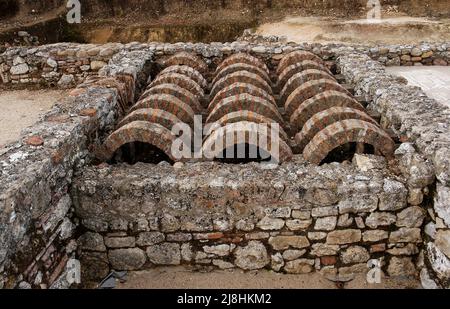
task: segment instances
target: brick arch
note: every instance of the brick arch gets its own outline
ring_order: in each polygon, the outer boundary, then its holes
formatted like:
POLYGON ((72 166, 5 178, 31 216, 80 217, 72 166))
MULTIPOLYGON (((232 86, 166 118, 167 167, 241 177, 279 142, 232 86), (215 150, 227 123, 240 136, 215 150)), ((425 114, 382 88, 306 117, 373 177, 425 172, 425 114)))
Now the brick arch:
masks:
POLYGON ((285 105, 285 111, 288 116, 292 116, 295 111, 303 102, 312 97, 316 95, 326 91, 333 90, 348 94, 348 91, 339 84, 337 82, 326 79, 320 79, 318 80, 313 80, 305 83, 301 86, 295 89, 287 99, 285 105))
POLYGON ((281 163, 292 159, 293 154, 291 149, 282 139, 278 138, 279 151, 278 156, 274 151, 271 146, 272 137, 269 129, 265 132, 254 122, 241 121, 239 122, 228 124, 211 132, 211 133, 205 140, 202 147, 203 154, 209 153, 208 157, 216 158, 223 153, 224 150, 229 146, 246 143, 258 147, 271 154, 274 159, 281 163), (267 142, 265 147, 260 143, 255 144, 250 137, 250 133, 257 134, 258 138, 263 139, 267 142), (239 141, 236 136, 238 134, 244 134, 245 141, 239 141), (221 147, 213 147, 216 145, 216 141, 220 141, 221 139, 222 143, 221 147), (231 140, 230 144, 227 146, 227 140, 231 140))
POLYGON ((306 51, 298 50, 289 53, 281 59, 276 71, 278 75, 282 73, 286 68, 297 63, 307 60, 313 61, 321 65, 326 67, 325 63, 320 57, 313 53, 306 51))
POLYGON ((115 131, 108 137, 104 143, 104 150, 103 154, 106 160, 111 159, 116 151, 121 147, 126 144, 134 142, 140 142, 150 144, 156 147, 162 151, 173 161, 178 161, 172 156, 171 149, 172 144, 176 137, 173 133, 160 124, 152 123, 145 121, 134 121, 122 127, 115 131))
POLYGON ((173 127, 177 124, 181 123, 182 121, 172 114, 166 111, 159 109, 147 108, 139 109, 134 111, 126 116, 123 120, 119 122, 118 127, 119 128, 128 124, 135 121, 145 121, 159 124, 171 131, 173 127))
POLYGON ((295 74, 285 83, 284 87, 280 93, 280 101, 285 103, 290 94, 297 88, 301 86, 305 83, 312 80, 323 79, 329 79, 335 81, 334 77, 330 75, 324 71, 315 69, 309 69, 295 74))
POLYGON ((249 110, 269 118, 283 126, 283 120, 276 107, 271 103, 265 99, 247 94, 241 94, 234 96, 228 97, 220 101, 213 109, 207 118, 206 123, 214 122, 218 120, 222 117, 229 113, 241 110, 249 110))
POLYGON ((265 63, 258 58, 255 57, 246 53, 237 53, 232 55, 227 58, 218 66, 216 70, 216 74, 223 70, 225 67, 238 63, 243 63, 255 66, 261 69, 269 75, 269 71, 265 63))
POLYGON ((236 82, 226 87, 219 91, 211 101, 208 107, 208 113, 210 113, 215 106, 222 100, 228 97, 246 93, 253 96, 259 97, 265 99, 271 103, 276 106, 276 102, 272 96, 262 89, 251 84, 245 83, 236 82))
POLYGON ((157 109, 161 109, 174 115, 179 119, 184 122, 190 125, 193 125, 194 119, 195 114, 192 108, 187 104, 175 97, 171 95, 163 94, 157 94, 146 97, 145 99, 139 101, 131 108, 130 113, 140 109, 152 108, 157 109))
POLYGON ((193 109, 194 113, 198 114, 202 114, 202 107, 197 97, 188 90, 177 85, 173 84, 162 84, 152 87, 145 91, 143 95, 139 98, 142 100, 152 95, 162 94, 166 94, 171 95, 188 104, 193 109))
POLYGON ((303 152, 304 158, 314 164, 320 164, 333 149, 350 142, 363 143, 372 145, 376 151, 387 157, 392 157, 394 152, 395 144, 388 134, 372 123, 354 119, 348 119, 333 123, 318 133, 305 148, 303 152))
POLYGON ((256 74, 262 78, 270 85, 271 81, 268 74, 262 69, 256 66, 251 64, 241 63, 236 63, 225 67, 219 72, 216 75, 212 82, 213 85, 219 80, 224 77, 230 74, 240 71, 246 71, 251 73, 256 74))
MULTIPOLYGON (((220 126, 224 126, 228 124, 244 121, 253 122, 259 124, 267 124, 270 128, 270 125, 275 122, 271 119, 255 112, 247 110, 239 110, 241 111, 232 112, 225 115, 215 122, 220 126)), ((280 124, 279 129, 280 137, 286 142, 290 139, 280 124)))
POLYGON ((158 85, 165 84, 169 83, 177 85, 189 91, 195 95, 200 101, 204 96, 204 92, 202 88, 193 80, 185 75, 177 73, 166 73, 168 74, 159 75, 148 87, 153 87, 158 85))
POLYGON ((306 146, 314 137, 317 134, 322 130, 328 126, 336 122, 348 119, 358 119, 367 122, 371 123, 378 127, 378 125, 374 119, 373 119, 363 111, 355 109, 348 107, 340 107, 332 107, 318 113, 314 115, 307 121, 303 127, 302 131, 297 134, 295 138, 299 150, 302 151, 306 146))
POLYGON ((309 60, 305 60, 289 66, 279 74, 279 76, 277 84, 277 89, 281 91, 289 79, 296 74, 306 70, 313 69, 322 71, 328 73, 329 75, 333 75, 332 74, 326 67, 321 65, 314 61, 309 60))
POLYGON ((272 95, 272 89, 270 85, 259 76, 255 74, 245 71, 239 71, 228 75, 224 77, 215 83, 211 91, 210 96, 213 97, 221 90, 226 87, 234 83, 239 82, 244 83, 248 83, 260 88, 267 92, 268 94, 272 95))
POLYGON ((177 73, 185 75, 197 83, 201 88, 205 89, 208 87, 208 83, 201 73, 195 69, 189 66, 185 65, 174 65, 166 68, 160 72, 160 75, 171 73, 177 73))
POLYGON ((177 65, 184 65, 189 66, 193 68, 202 74, 203 74, 207 73, 208 69, 208 67, 206 63, 198 57, 190 53, 186 52, 180 52, 172 56, 165 61, 164 62, 164 66, 167 67, 177 65))
POLYGON ((364 107, 358 102, 350 96, 340 91, 329 90, 317 94, 301 103, 295 111, 290 118, 290 123, 292 127, 298 131, 302 129, 305 123, 314 115, 329 108, 334 107, 348 107, 362 111, 365 111, 364 107))

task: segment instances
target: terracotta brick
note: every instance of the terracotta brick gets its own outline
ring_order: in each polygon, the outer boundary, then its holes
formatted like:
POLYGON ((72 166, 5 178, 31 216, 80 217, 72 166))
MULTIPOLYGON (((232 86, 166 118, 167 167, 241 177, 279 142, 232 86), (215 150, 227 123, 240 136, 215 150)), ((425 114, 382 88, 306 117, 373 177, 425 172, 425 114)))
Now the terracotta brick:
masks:
POLYGON ((256 66, 264 71, 269 75, 269 71, 266 65, 259 59, 255 57, 245 53, 236 53, 227 58, 217 67, 216 74, 223 70, 225 67, 238 63, 242 63, 256 66))
POLYGON ((182 121, 172 114, 166 111, 159 109, 147 108, 139 109, 133 112, 128 115, 119 123, 118 128, 128 124, 135 121, 145 121, 159 124, 171 131, 173 127, 177 124, 181 123, 182 121))
POLYGON ((203 74, 207 73, 208 69, 208 67, 205 62, 196 56, 192 54, 185 52, 181 52, 172 56, 165 61, 164 64, 167 67, 177 65, 184 65, 189 66, 196 70, 202 74, 203 74))
POLYGON ((236 64, 229 65, 225 67, 219 72, 216 75, 212 83, 214 84, 219 80, 224 77, 230 74, 240 71, 247 71, 247 72, 255 74, 259 76, 263 79, 270 85, 271 83, 269 76, 266 71, 252 64, 238 63, 234 63, 236 64))
POLYGON ((39 136, 31 136, 25 140, 25 144, 32 146, 40 146, 44 144, 44 140, 39 136))
POLYGON ((202 99, 204 96, 204 92, 202 88, 193 80, 185 75, 177 73, 165 73, 167 74, 160 75, 150 84, 150 88, 163 84, 174 84, 189 91, 195 95, 198 99, 202 99))
POLYGON ((160 75, 162 75, 170 73, 178 73, 186 76, 195 81, 198 85, 204 89, 205 89, 209 86, 207 82, 201 73, 195 69, 189 66, 185 65, 175 65, 165 68, 162 72, 161 70, 160 75))
POLYGON ((312 69, 322 71, 328 74, 328 75, 332 75, 330 71, 325 66, 321 65, 314 61, 308 60, 304 60, 302 61, 289 66, 281 72, 278 76, 279 76, 277 85, 277 89, 281 91, 284 87, 288 80, 294 76, 295 74, 300 73, 304 71, 312 69))
POLYGON ((244 71, 239 71, 228 75, 219 80, 214 84, 209 96, 213 97, 220 91, 226 87, 231 85, 236 82, 253 84, 253 86, 258 87, 262 89, 271 95, 272 95, 272 90, 271 86, 258 75, 244 71))
POLYGON ((337 263, 337 259, 336 256, 324 256, 320 258, 321 262, 322 265, 326 266, 335 265, 337 263))
POLYGON ((277 74, 279 75, 288 67, 294 64, 307 60, 313 61, 324 66, 325 66, 325 64, 323 60, 319 57, 313 53, 306 51, 297 50, 289 53, 281 59, 277 69, 277 74))

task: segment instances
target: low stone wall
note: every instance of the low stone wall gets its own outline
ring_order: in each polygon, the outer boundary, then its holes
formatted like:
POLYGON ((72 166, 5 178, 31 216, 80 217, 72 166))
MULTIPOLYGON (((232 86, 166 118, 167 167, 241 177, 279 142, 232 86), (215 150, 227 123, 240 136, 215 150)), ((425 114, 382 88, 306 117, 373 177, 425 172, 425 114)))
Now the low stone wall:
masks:
POLYGON ((34 48, 22 47, 11 48, 0 55, 0 75, 3 86, 11 87, 23 85, 24 86, 34 84, 46 87, 52 86, 56 86, 60 88, 72 88, 84 81, 87 76, 97 75, 99 69, 105 66, 112 57, 122 46, 122 44, 111 44, 100 46, 91 44, 87 45, 78 44, 58 43, 34 48))
POLYGON ((423 285, 427 287, 436 287, 435 281, 442 287, 449 287, 450 277, 450 170, 450 109, 430 98, 418 87, 408 86, 386 73, 384 68, 380 63, 371 60, 367 55, 343 53, 338 59, 337 64, 338 68, 349 84, 354 85, 356 94, 364 97, 370 103, 368 108, 376 111, 381 114, 383 127, 392 129, 405 144, 397 152, 405 156, 400 167, 403 174, 409 178, 407 185, 419 195, 431 189, 434 196, 434 201, 430 203, 429 213, 432 221, 424 227, 426 238, 425 262, 422 269, 421 276, 423 285), (432 187, 428 186, 435 181, 432 187), (419 182, 417 177, 422 178, 419 182))
POLYGON ((245 270, 266 269, 287 273, 308 273, 316 270, 332 278, 350 276, 355 273, 368 271, 368 259, 378 259, 386 274, 392 276, 414 276, 422 241, 421 228, 427 213, 418 202, 408 200, 410 193, 405 180, 391 173, 382 157, 357 155, 353 164, 332 164, 319 167, 308 164, 301 157, 273 169, 258 164, 236 165, 223 165, 216 163, 197 163, 175 168, 167 164, 151 165, 144 164, 111 166, 105 165, 85 168, 74 180, 72 193, 76 213, 85 232, 78 239, 84 282, 99 280, 111 270, 137 270, 155 266, 187 264, 225 269, 238 267, 245 270))
POLYGON ((0 287, 10 288, 15 287, 25 288, 34 287, 42 288, 68 286, 64 274, 67 261, 75 256, 76 244, 72 239, 78 224, 73 218, 72 201, 68 191, 72 181, 73 171, 89 163, 89 146, 112 128, 119 116, 118 107, 134 100, 134 91, 139 85, 143 74, 145 83, 148 71, 145 75, 146 66, 152 56, 151 52, 145 50, 140 52, 130 52, 113 57, 110 67, 103 70, 104 77, 100 77, 73 90, 66 99, 60 102, 37 123, 24 131, 23 138, 1 150, 0 157, 0 287))

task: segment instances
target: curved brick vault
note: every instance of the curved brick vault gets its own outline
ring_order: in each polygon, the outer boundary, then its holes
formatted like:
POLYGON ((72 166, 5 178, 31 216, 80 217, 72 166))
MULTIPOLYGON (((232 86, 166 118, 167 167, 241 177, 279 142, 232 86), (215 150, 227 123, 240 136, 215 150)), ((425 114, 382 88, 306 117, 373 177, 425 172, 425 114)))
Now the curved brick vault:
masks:
POLYGON ((161 71, 159 75, 162 75, 170 73, 177 73, 185 75, 196 82, 199 86, 205 89, 208 87, 208 83, 201 73, 195 69, 189 66, 185 65, 174 65, 169 67, 168 67, 161 71))
POLYGON ((127 115, 118 125, 119 128, 128 124, 135 121, 145 121, 159 124, 171 131, 173 127, 177 124, 183 122, 172 114, 164 110, 151 108, 142 108, 144 109, 139 109, 127 115))
POLYGON ((152 145, 164 152, 171 160, 176 161, 176 159, 172 156, 171 149, 172 144, 176 137, 173 133, 160 124, 152 123, 145 121, 134 121, 120 128, 112 133, 106 140, 104 144, 104 155, 107 160, 111 159, 116 151, 121 147, 126 144, 134 142, 140 142, 152 145))
POLYGON ((240 71, 246 71, 251 73, 256 74, 262 78, 270 85, 271 81, 266 71, 256 66, 251 64, 240 63, 236 63, 225 67, 219 72, 217 74, 214 79, 213 78, 212 84, 216 84, 220 79, 230 74, 240 71))
POLYGON ((208 67, 205 62, 196 56, 190 53, 184 52, 180 52, 172 56, 165 61, 164 62, 164 66, 167 67, 179 65, 184 65, 189 66, 193 68, 202 74, 203 74, 207 73, 208 69, 208 67))
POLYGON ((303 151, 304 147, 312 140, 314 136, 326 127, 334 123, 342 120, 351 119, 357 119, 371 123, 378 126, 375 120, 373 119, 364 112, 363 111, 347 107, 342 107, 332 107, 318 113, 314 115, 307 121, 303 127, 302 131, 296 135, 295 139, 299 150, 303 151))
POLYGON ((248 83, 253 85, 262 89, 271 95, 272 95, 272 90, 271 86, 258 75, 245 71, 239 71, 230 74, 224 77, 215 83, 211 91, 210 96, 213 97, 221 90, 226 87, 231 85, 237 82, 244 83, 248 83))
POLYGON ((211 101, 208 107, 208 113, 210 113, 215 106, 222 100, 228 97, 246 93, 255 96, 265 99, 272 103, 274 105, 276 105, 274 98, 262 89, 251 84, 245 83, 236 82, 226 87, 219 91, 211 101))
POLYGON ((302 129, 304 125, 313 115, 332 107, 348 107, 362 111, 365 110, 363 106, 349 95, 340 91, 330 90, 326 90, 328 91, 321 92, 310 98, 301 103, 292 115, 291 114, 290 121, 291 127, 298 131, 302 129))
POLYGON ((161 75, 157 76, 155 80, 148 87, 153 87, 159 85, 168 83, 177 85, 189 91, 195 95, 200 101, 204 96, 204 92, 200 85, 190 78, 185 75, 177 73, 168 73, 161 75))
POLYGON ((303 152, 304 158, 314 164, 320 164, 333 149, 350 142, 363 143, 372 145, 376 151, 387 157, 392 157, 394 152, 395 144, 388 134, 375 125, 371 123, 364 121, 352 119, 348 119, 333 123, 315 135, 313 139, 308 143, 303 152))
MULTIPOLYGON (((215 122, 220 126, 224 126, 228 124, 244 121, 253 122, 259 124, 267 124, 269 128, 274 122, 273 120, 260 114, 247 110, 242 110, 240 111, 232 112, 225 115, 215 122)), ((280 138, 287 142, 289 141, 289 137, 284 130, 280 124, 279 128, 280 138)))
POLYGON ((299 50, 291 52, 282 58, 278 66, 276 73, 279 75, 288 67, 294 64, 307 60, 313 61, 323 66, 326 66, 325 62, 318 56, 313 53, 306 51, 299 50))
POLYGON ((140 97, 140 101, 148 97, 153 95, 164 94, 171 95, 188 104, 192 108, 194 112, 200 114, 202 111, 202 107, 199 101, 196 96, 189 91, 177 85, 173 84, 160 84, 160 85, 152 87, 145 91, 144 94, 140 97))
POLYGON ((285 110, 287 115, 291 116, 300 105, 301 104, 308 99, 316 95, 329 90, 333 90, 348 94, 350 93, 337 82, 327 79, 320 79, 318 80, 313 80, 305 83, 301 86, 295 89, 287 99, 285 105, 285 110))
POLYGON ((279 74, 277 85, 277 89, 281 91, 289 79, 295 75, 295 74, 308 70, 313 69, 317 70, 322 71, 329 74, 331 76, 332 74, 326 67, 314 61, 309 60, 306 60, 299 62, 289 66, 279 74))
POLYGON ((283 88, 280 93, 280 102, 285 103, 290 94, 296 89, 301 86, 305 83, 312 80, 323 79, 329 79, 335 81, 334 77, 324 71, 315 69, 310 69, 294 74, 285 84, 283 88))
POLYGON ((184 122, 192 126, 194 122, 194 117, 195 113, 191 106, 171 95, 163 94, 157 94, 148 96, 144 99, 138 102, 132 107, 130 111, 133 112, 140 109, 151 108, 157 109, 161 109, 174 115, 179 119, 184 122))
POLYGON ((202 149, 203 153, 212 160, 215 158, 219 158, 227 148, 227 146, 242 144, 249 144, 263 150, 267 153, 271 154, 272 158, 279 162, 284 162, 290 160, 293 156, 292 151, 288 145, 283 140, 278 137, 273 137, 279 146, 278 149, 278 153, 275 152, 276 148, 272 148, 272 138, 270 129, 264 131, 254 122, 241 121, 239 122, 228 124, 211 132, 203 144, 202 149), (243 140, 239 140, 237 136, 243 137, 243 140), (255 139, 253 138, 256 134, 257 137, 255 145, 255 139), (267 142, 261 142, 258 140, 263 140, 267 142), (220 147, 214 147, 220 144, 220 147))
POLYGON ((283 120, 276 107, 271 103, 265 99, 247 94, 241 94, 234 96, 225 98, 218 103, 211 112, 207 118, 206 123, 214 122, 218 120, 227 114, 233 112, 245 110, 251 111, 257 113, 273 120, 281 125, 283 124, 283 120))
POLYGON ((268 75, 269 75, 269 71, 265 63, 259 59, 246 53, 237 53, 232 55, 227 58, 217 67, 216 71, 216 75, 226 67, 237 63, 243 63, 255 66, 263 70, 268 75))

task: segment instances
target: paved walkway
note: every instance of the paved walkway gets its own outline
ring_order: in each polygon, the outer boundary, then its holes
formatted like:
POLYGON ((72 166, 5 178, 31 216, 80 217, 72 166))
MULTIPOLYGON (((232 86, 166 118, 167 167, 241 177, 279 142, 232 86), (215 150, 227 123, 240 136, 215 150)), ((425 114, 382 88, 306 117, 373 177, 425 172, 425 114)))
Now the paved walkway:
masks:
POLYGON ((450 108, 450 66, 431 66, 409 67, 388 67, 386 72, 396 75, 401 76, 407 79, 410 85, 421 87, 428 96, 433 98, 450 108))

